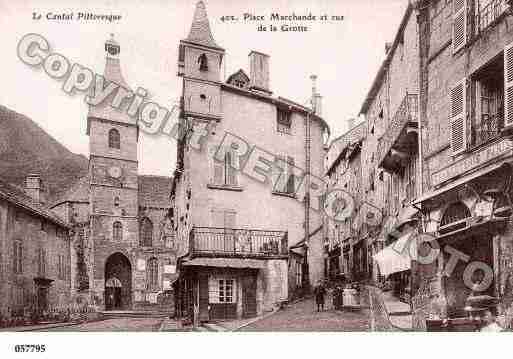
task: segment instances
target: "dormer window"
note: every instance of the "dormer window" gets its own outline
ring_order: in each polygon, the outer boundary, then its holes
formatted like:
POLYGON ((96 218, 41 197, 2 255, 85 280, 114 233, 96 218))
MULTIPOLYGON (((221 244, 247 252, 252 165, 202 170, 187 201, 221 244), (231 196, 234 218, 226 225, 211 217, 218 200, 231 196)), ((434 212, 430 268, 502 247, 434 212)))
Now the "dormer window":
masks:
POLYGON ((207 56, 203 53, 198 59, 199 67, 200 71, 208 71, 208 61, 207 56))

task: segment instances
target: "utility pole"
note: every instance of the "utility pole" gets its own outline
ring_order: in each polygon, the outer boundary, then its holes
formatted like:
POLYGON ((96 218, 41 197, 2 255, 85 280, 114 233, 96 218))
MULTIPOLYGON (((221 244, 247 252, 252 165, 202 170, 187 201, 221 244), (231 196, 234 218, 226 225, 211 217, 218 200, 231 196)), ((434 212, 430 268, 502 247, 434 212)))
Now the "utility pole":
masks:
POLYGON ((316 83, 317 75, 311 75, 310 78, 312 82, 311 110, 308 111, 305 120, 305 189, 304 212, 305 221, 304 225, 305 233, 305 241, 304 245, 305 251, 304 259, 303 282, 303 287, 308 291, 310 287, 308 258, 309 252, 310 217, 310 182, 311 160, 311 117, 316 113, 316 98, 317 94, 316 89, 316 83))

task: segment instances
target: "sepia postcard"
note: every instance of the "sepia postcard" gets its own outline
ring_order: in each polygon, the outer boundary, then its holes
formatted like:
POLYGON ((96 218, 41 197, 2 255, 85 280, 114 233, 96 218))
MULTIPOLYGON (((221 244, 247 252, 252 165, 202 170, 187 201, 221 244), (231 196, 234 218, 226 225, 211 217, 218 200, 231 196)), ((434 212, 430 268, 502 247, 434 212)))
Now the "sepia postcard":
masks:
POLYGON ((513 0, 304 0, 276 1, 168 0, 16 1, 0 0, 0 78, 3 84, 0 94, 0 344, 5 338, 7 357, 66 357, 61 353, 50 355, 50 337, 80 343, 78 332, 101 332, 116 341, 112 332, 162 332, 147 339, 171 342, 186 332, 193 343, 205 343, 211 332, 224 332, 227 339, 243 331, 262 344, 271 332, 328 332, 342 339, 345 332, 390 332, 404 336, 416 332, 509 332, 513 327, 513 0))

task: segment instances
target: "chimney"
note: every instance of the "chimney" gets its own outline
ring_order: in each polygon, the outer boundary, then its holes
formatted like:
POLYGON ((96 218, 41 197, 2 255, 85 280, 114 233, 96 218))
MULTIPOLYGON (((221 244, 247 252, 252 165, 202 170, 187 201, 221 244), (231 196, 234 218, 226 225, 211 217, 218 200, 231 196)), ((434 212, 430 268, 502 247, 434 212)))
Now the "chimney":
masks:
POLYGON ((316 84, 317 76, 315 75, 311 75, 310 78, 312 82, 312 91, 311 102, 312 108, 314 112, 317 116, 321 116, 322 114, 322 96, 317 92, 317 88, 316 84))
POLYGON ((250 89, 264 92, 268 94, 271 94, 269 83, 269 56, 265 54, 255 51, 251 51, 249 55, 250 75, 250 89))
POLYGON ((41 179, 39 174, 29 174, 26 176, 25 183, 25 193, 34 200, 34 202, 38 203, 42 203, 43 201, 42 190, 42 184, 41 179))
POLYGON ((390 42, 386 42, 385 45, 385 54, 388 54, 392 46, 392 43, 390 42))

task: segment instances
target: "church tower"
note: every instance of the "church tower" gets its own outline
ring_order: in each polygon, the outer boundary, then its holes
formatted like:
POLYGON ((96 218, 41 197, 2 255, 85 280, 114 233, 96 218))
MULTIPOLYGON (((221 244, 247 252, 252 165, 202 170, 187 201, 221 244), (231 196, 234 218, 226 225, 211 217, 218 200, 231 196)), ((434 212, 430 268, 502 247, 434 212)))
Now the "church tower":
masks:
POLYGON ((191 116, 208 120, 219 120, 221 117, 221 108, 220 104, 221 92, 221 67, 225 50, 217 45, 212 35, 209 22, 203 1, 199 1, 196 6, 192 24, 188 37, 180 41, 179 48, 178 71, 178 76, 183 77, 183 99, 184 113, 185 117, 191 116))
MULTIPOLYGON (((105 307, 114 306, 118 308, 130 308, 132 303, 132 269, 134 260, 131 256, 131 248, 138 246, 138 160, 137 156, 138 134, 137 120, 126 113, 126 105, 120 110, 111 106, 118 90, 113 91, 100 105, 90 106, 87 121, 87 132, 89 138, 90 224, 93 243, 94 263, 93 273, 94 281, 94 291, 100 300, 104 300, 105 307)), ((104 87, 113 82, 129 91, 129 87, 123 78, 120 65, 120 45, 112 36, 105 43, 106 63, 104 73, 104 87)))

